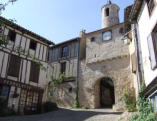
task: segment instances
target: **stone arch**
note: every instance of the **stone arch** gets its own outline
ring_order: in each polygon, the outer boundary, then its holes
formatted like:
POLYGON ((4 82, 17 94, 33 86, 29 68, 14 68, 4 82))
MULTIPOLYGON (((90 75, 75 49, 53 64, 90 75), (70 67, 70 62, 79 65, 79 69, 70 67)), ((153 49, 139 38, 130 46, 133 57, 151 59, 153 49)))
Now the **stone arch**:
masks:
POLYGON ((113 94, 114 92, 114 105, 115 103, 115 96, 116 98, 115 91, 115 83, 114 78, 108 77, 102 77, 100 78, 95 81, 94 88, 94 107, 97 108, 101 108, 102 107, 101 102, 101 97, 100 93, 101 89, 100 91, 100 86, 103 80, 104 79, 108 80, 106 79, 112 80, 114 90, 113 94))

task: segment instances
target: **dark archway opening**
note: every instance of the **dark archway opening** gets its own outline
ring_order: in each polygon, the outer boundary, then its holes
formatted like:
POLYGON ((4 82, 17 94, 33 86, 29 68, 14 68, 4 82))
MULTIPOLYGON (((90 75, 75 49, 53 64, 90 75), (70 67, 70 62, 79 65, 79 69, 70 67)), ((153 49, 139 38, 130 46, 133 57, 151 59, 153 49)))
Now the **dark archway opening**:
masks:
POLYGON ((110 108, 108 107, 112 108, 112 105, 115 104, 115 97, 114 90, 114 86, 113 82, 111 78, 102 78, 100 82, 100 103, 101 107, 110 108))

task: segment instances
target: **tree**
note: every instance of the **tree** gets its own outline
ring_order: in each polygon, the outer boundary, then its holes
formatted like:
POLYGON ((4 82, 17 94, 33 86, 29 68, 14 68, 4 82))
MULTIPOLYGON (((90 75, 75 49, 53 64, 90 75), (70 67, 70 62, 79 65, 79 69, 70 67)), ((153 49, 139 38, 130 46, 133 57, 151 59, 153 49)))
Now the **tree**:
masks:
POLYGON ((18 0, 9 0, 3 3, 1 0, 0 5, 0 15, 2 12, 3 11, 6 9, 6 5, 7 7, 10 3, 14 4, 13 3, 17 1, 18 0))

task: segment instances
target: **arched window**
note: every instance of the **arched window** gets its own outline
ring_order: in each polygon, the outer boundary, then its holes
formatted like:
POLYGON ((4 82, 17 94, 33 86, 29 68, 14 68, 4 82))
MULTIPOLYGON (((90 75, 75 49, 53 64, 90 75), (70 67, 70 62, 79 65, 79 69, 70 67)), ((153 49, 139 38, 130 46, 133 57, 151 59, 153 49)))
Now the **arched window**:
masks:
POLYGON ((105 12, 107 17, 108 15, 109 17, 109 8, 106 8, 105 12))

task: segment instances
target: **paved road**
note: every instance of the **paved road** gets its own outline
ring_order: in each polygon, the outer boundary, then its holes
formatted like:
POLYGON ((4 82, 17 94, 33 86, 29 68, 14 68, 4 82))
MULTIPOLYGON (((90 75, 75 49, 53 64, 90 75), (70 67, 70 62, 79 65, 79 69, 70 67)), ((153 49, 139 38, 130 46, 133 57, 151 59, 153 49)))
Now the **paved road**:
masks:
POLYGON ((47 113, 39 115, 23 116, 17 116, 2 118, 0 118, 0 121, 118 121, 118 117, 119 117, 121 113, 118 112, 114 112, 110 109, 95 109, 81 110, 65 109, 59 109, 59 110, 52 112, 47 113))

